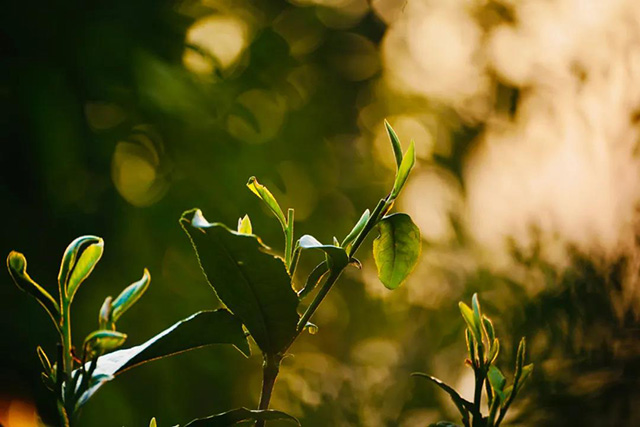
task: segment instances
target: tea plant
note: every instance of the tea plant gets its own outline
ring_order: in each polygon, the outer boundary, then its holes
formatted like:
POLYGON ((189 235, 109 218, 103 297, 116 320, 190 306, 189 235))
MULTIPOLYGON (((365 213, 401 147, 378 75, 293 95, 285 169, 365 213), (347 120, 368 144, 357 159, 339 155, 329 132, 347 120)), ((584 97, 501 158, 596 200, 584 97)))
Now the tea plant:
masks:
POLYGON ((380 234, 373 243, 373 252, 380 280, 390 290, 400 286, 417 263, 421 247, 419 230, 408 215, 401 213, 389 214, 406 181, 415 162, 414 142, 403 155, 399 139, 389 124, 385 122, 396 162, 397 170, 393 187, 387 196, 380 200, 373 210, 366 209, 350 232, 340 241, 334 237, 331 244, 323 244, 313 236, 305 235, 296 240, 294 236, 294 209, 287 209, 286 215, 270 191, 253 176, 246 185, 267 207, 280 223, 284 236, 284 253, 282 257, 273 255, 254 233, 248 215, 241 218, 235 231, 220 223, 209 223, 199 209, 188 210, 182 215, 180 222, 191 241, 203 273, 223 303, 242 323, 261 350, 263 357, 263 382, 258 409, 253 411, 243 408, 191 422, 189 426, 229 425, 240 421, 254 419, 257 426, 263 426, 268 419, 293 418, 282 413, 268 412, 270 401, 283 357, 304 330, 315 333, 317 327, 309 321, 345 269, 350 265, 361 267, 355 255, 369 233, 376 227, 380 234), (324 259, 310 273, 302 286, 295 286, 292 281, 302 252, 313 249, 324 252, 324 259), (303 300, 311 298, 310 303, 299 313, 303 300))
MULTIPOLYGON (((526 343, 524 336, 520 341, 517 352, 514 376, 512 385, 506 386, 506 378, 495 364, 499 353, 500 343, 495 334, 493 324, 489 318, 482 314, 477 294, 472 296, 472 309, 463 302, 459 303, 460 310, 466 325, 465 333, 469 357, 464 363, 473 369, 475 378, 474 398, 473 402, 466 400, 451 387, 435 377, 422 373, 413 373, 412 375, 430 380, 448 394, 462 416, 462 422, 465 427, 498 427, 502 422, 508 410, 533 370, 534 364, 525 365, 526 343), (481 410, 483 389, 487 397, 488 416, 483 415, 481 410)), ((431 424, 436 427, 453 427, 456 425, 446 422, 431 424)))
POLYGON ((17 287, 36 298, 51 318, 60 337, 56 358, 53 364, 42 348, 38 347, 37 352, 43 367, 42 378, 45 386, 55 394, 61 425, 66 427, 75 425, 81 408, 103 384, 126 370, 152 360, 211 344, 222 343, 233 345, 245 354, 249 354, 249 348, 242 326, 237 319, 226 310, 204 311, 195 314, 177 323, 141 345, 127 349, 113 351, 125 342, 127 335, 116 330, 116 322, 139 299, 149 286, 150 276, 146 268, 141 279, 125 288, 116 298, 107 297, 99 310, 98 329, 88 335, 79 349, 73 346, 71 331, 71 305, 80 286, 91 273, 103 254, 104 240, 94 236, 83 236, 73 241, 65 251, 58 276, 59 297, 58 302, 41 286, 32 279, 27 272, 27 261, 23 254, 12 250, 7 259, 7 268, 17 287))

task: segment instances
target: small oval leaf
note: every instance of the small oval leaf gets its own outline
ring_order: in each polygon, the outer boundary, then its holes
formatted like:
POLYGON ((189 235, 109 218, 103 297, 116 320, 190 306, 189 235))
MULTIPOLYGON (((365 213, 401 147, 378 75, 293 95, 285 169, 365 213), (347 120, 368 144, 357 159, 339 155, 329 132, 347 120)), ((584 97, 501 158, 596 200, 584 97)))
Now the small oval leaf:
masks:
POLYGON ((112 297, 108 296, 103 303, 99 312, 99 318, 98 323, 100 329, 114 329, 113 323, 111 319, 112 314, 112 297))
POLYGON ((402 149, 400 141, 396 133, 387 120, 385 118, 384 123, 389 139, 391 143, 394 155, 396 162, 396 167, 399 169, 402 163, 403 157, 402 149))
POLYGON ((396 289, 402 284, 417 264, 421 249, 420 231, 407 214, 398 213, 383 218, 379 224, 380 235, 373 241, 373 252, 379 278, 388 289, 396 289))
POLYGON ((131 306, 137 302, 147 289, 151 280, 149 272, 145 267, 143 273, 143 277, 139 280, 130 285, 122 291, 118 297, 112 302, 111 321, 115 323, 131 306))
POLYGON ((304 249, 318 249, 324 251, 328 256, 331 269, 336 270, 341 269, 348 265, 349 261, 346 251, 341 247, 333 245, 324 245, 321 243, 314 237, 310 235, 303 235, 298 242, 299 246, 304 249))

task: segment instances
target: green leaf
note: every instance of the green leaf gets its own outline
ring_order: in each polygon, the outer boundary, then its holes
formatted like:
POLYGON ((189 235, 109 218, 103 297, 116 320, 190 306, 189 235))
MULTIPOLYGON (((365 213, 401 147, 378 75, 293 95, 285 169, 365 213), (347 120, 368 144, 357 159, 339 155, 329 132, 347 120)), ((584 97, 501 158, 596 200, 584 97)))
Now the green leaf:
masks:
POLYGON ((250 349, 241 322, 227 310, 220 309, 213 311, 201 311, 177 323, 140 345, 131 348, 119 350, 99 357, 89 387, 81 396, 76 405, 78 409, 105 383, 111 380, 117 375, 129 369, 150 361, 213 344, 231 344, 246 356, 250 355, 250 349))
POLYGON ((434 377, 423 373, 415 372, 410 375, 414 376, 428 379, 439 387, 447 393, 448 393, 454 403, 463 417, 463 419, 467 417, 469 412, 473 412, 473 404, 460 396, 454 389, 446 384, 440 380, 434 377))
POLYGON ((499 340, 495 337, 491 345, 489 354, 488 359, 489 364, 493 364, 497 358, 500 348, 499 340))
POLYGON ((100 329, 115 329, 112 320, 112 297, 108 296, 103 303, 99 312, 98 324, 100 329))
POLYGON ((388 289, 396 289, 402 284, 417 264, 421 249, 420 231, 407 214, 399 213, 384 217, 379 224, 380 235, 373 241, 373 252, 379 278, 388 289))
POLYGON ((398 197, 405 183, 408 178, 409 174, 415 163, 415 145, 414 141, 411 141, 409 148, 404 156, 400 165, 397 172, 396 177, 392 191, 390 197, 392 200, 398 197))
POLYGON ((284 231, 287 227, 287 222, 285 218, 284 214, 281 208, 272 193, 265 186, 260 184, 255 177, 251 177, 247 183, 247 187, 263 201, 277 218, 281 224, 284 231))
POLYGON ((230 426, 244 421, 273 420, 286 420, 300 425, 299 421, 294 417, 283 412, 274 410, 252 410, 245 408, 238 408, 223 413, 204 418, 196 419, 188 423, 185 427, 217 427, 230 426))
POLYGON ((52 368, 49 360, 46 354, 42 348, 42 347, 38 346, 36 350, 37 350, 37 354, 42 366, 44 370, 44 373, 48 375, 51 372, 52 368))
POLYGON ((305 285, 298 293, 298 298, 302 299, 308 295, 317 285, 321 280, 324 275, 329 271, 328 263, 325 260, 314 268, 307 278, 305 285))
POLYGON ((149 427, 157 427, 157 424, 156 419, 157 418, 153 417, 150 422, 149 427))
POLYGON ((428 426, 430 427, 461 427, 457 424, 456 424, 444 421, 440 421, 442 422, 433 423, 428 426))
POLYGON ((370 217, 370 213, 369 209, 366 209, 358 221, 353 228, 349 233, 344 239, 341 246, 345 248, 355 240, 362 231, 366 225, 370 217))
POLYGON ((526 340, 523 336, 518 347, 516 358, 515 376, 516 380, 520 377, 524 364, 526 352, 526 340))
POLYGON ((349 262, 348 256, 345 250, 341 247, 333 245, 324 245, 321 243, 314 237, 310 235, 304 235, 299 239, 298 244, 302 249, 318 249, 323 251, 327 254, 329 261, 329 267, 333 270, 339 270, 347 266, 349 262))
POLYGON ((111 321, 116 322, 131 306, 137 302, 147 289, 151 280, 149 272, 145 267, 143 273, 143 277, 139 280, 133 283, 123 290, 120 294, 111 304, 111 321))
POLYGON ((528 378, 529 378, 533 371, 534 365, 534 363, 523 366, 521 375, 520 375, 517 386, 517 391, 519 392, 528 378))
POLYGON ((58 276, 58 280, 60 292, 70 302, 82 281, 90 274, 102 255, 104 243, 100 237, 88 235, 79 237, 69 244, 65 251, 58 276))
POLYGON ((500 370, 500 369, 493 365, 488 368, 487 376, 491 386, 494 391, 503 391, 506 384, 506 379, 500 370))
POLYGON ((474 314, 471 308, 461 301, 459 302, 459 306, 462 316, 466 323, 468 327, 471 331, 477 343, 481 343, 482 335, 480 330, 480 326, 475 323, 475 319, 474 314))
POLYGON ((18 288, 34 297, 45 309, 50 316, 57 328, 58 326, 59 308, 58 304, 49 293, 32 279, 27 272, 27 261, 23 254, 15 251, 11 251, 7 258, 7 265, 9 273, 18 288))
POLYGON ((184 213, 180 221, 182 226, 191 239, 203 272, 221 300, 245 325, 262 351, 269 354, 276 354, 284 349, 296 334, 299 317, 297 312, 298 298, 292 287, 291 278, 282 259, 267 253, 267 249, 255 235, 244 235, 231 231, 221 223, 208 223, 199 210, 193 210, 184 213))
POLYGON ((253 234, 252 231, 252 225, 250 219, 248 214, 238 220, 238 225, 237 229, 238 233, 245 234, 253 234))
POLYGON ((482 317, 483 325, 489 339, 489 342, 493 342, 495 338, 495 331, 493 325, 491 321, 488 317, 483 315, 482 317))
POLYGON ((385 118, 384 122, 386 130, 392 146, 396 163, 397 168, 399 169, 402 163, 403 157, 401 144, 399 139, 396 133, 391 126, 385 118))
POLYGON ((114 350, 125 342, 127 335, 118 331, 108 330, 96 330, 89 334, 85 339, 83 346, 85 353, 85 360, 89 360, 95 356, 114 350))
POLYGON ((84 248, 72 269, 67 285, 67 297, 69 301, 72 301, 79 287, 82 283, 91 273, 102 256, 104 248, 104 243, 102 239, 98 238, 99 239, 96 243, 86 244, 82 246, 84 248))

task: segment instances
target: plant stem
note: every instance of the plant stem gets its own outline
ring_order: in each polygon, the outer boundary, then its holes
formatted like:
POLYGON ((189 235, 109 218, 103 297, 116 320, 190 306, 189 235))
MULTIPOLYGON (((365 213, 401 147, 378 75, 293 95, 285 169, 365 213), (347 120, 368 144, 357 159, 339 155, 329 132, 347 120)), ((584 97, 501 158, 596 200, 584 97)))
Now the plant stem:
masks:
POLYGON ((287 214, 287 223, 285 231, 285 264, 290 272, 291 272, 293 254, 294 226, 294 209, 289 208, 287 214))
POLYGON ((75 390, 71 387, 72 381, 73 365, 72 348, 70 314, 70 305, 63 297, 62 306, 62 325, 61 329, 62 341, 62 371, 64 372, 65 384, 64 394, 59 397, 64 403, 65 414, 69 425, 73 416, 73 406, 72 397, 75 390))
MULTIPOLYGON (((269 409, 270 400, 271 400, 272 393, 279 371, 280 357, 265 355, 265 359, 263 365, 263 379, 261 395, 258 410, 265 410, 269 409)), ((255 425, 258 427, 264 427, 266 420, 258 420, 255 425)))

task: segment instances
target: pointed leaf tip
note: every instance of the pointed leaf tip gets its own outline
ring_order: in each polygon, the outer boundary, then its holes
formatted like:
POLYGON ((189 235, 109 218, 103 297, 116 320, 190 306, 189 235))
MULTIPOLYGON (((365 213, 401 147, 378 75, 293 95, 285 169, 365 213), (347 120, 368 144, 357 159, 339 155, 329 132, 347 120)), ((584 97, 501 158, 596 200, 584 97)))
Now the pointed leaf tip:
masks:
POLYGON ((403 158, 402 147, 399 139, 396 133, 388 121, 385 118, 384 123, 387 134, 391 143, 396 163, 397 170, 401 165, 403 158))
POLYGON ((111 321, 115 323, 130 307, 134 305, 147 290, 151 279, 149 271, 145 268, 143 271, 143 277, 139 280, 133 283, 123 290, 111 304, 111 321))
POLYGON ((239 218, 238 223, 237 231, 242 234, 246 234, 250 235, 253 234, 252 229, 252 224, 248 215, 243 216, 245 217, 239 218))
POLYGON ((277 201, 273 195, 268 189, 267 187, 259 183, 255 176, 252 176, 248 181, 246 185, 249 189, 263 201, 276 217, 281 224, 284 231, 287 227, 287 221, 281 208, 277 201))
POLYGON ((391 199, 396 199, 400 193, 407 180, 410 173, 415 163, 415 144, 413 140, 412 140, 408 149, 402 160, 397 172, 396 177, 393 188, 391 192, 391 199))

